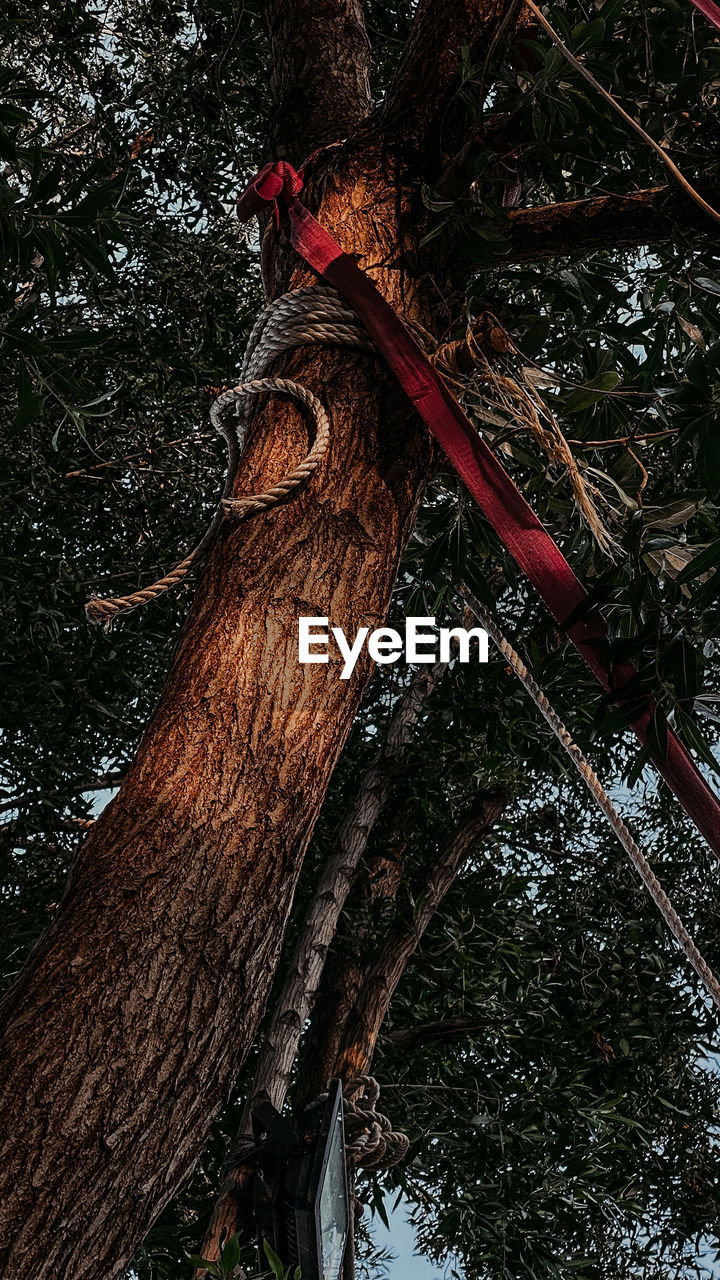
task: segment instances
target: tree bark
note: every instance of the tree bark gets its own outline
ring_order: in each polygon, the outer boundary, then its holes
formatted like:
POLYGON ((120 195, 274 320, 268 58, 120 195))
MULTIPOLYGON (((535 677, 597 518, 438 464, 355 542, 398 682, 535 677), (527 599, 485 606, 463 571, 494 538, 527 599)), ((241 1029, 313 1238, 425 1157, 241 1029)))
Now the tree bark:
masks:
POLYGON ((266 17, 271 53, 270 87, 273 103, 269 143, 272 158, 287 156, 298 165, 314 149, 352 133, 366 117, 371 105, 369 88, 370 50, 361 0, 296 0, 291 5, 285 0, 269 0, 266 6, 266 17))
MULTIPOLYGON (((327 784, 355 713, 370 667, 363 659, 348 683, 339 680, 339 655, 326 666, 297 664, 297 615, 327 615, 348 634, 385 618, 399 560, 431 462, 428 437, 377 360, 325 350, 294 355, 287 370, 319 393, 333 410, 333 439, 327 465, 293 504, 230 529, 218 542, 205 571, 161 701, 120 792, 94 826, 79 855, 58 917, 4 1001, 0 1053, 0 1271, 6 1280, 86 1280, 122 1276, 137 1243, 189 1173, 257 1029, 272 978, 297 876, 327 784)), ((397 258, 406 206, 388 169, 366 150, 324 185, 321 220, 363 266, 393 260, 394 269, 371 267, 373 277, 396 309, 432 328, 436 319, 426 293, 397 258)), ((237 491, 255 492, 279 476, 306 450, 304 428, 287 409, 274 404, 261 414, 239 473, 237 491)))
MULTIPOLYGON (((428 434, 379 359, 324 350, 293 354, 282 369, 320 394, 333 410, 330 454, 305 491, 289 505, 225 531, 207 562, 163 695, 120 792, 93 827, 77 859, 57 918, 2 1003, 0 1049, 0 1272, 6 1280, 113 1280, 124 1273, 136 1245, 191 1171, 213 1121, 252 1043, 271 984, 297 877, 327 785, 369 675, 369 659, 360 660, 349 683, 339 681, 339 665, 298 665, 297 615, 328 616, 348 634, 384 621, 398 565, 433 458, 428 434)), ((355 140, 324 152, 309 167, 306 201, 344 250, 354 255, 399 313, 438 333, 463 286, 462 265, 420 248, 425 226, 418 195, 424 172, 375 127, 367 126, 355 140)), ((323 101, 334 129, 353 125, 366 108, 360 75, 339 55, 343 31, 363 43, 356 0, 328 0, 327 20, 313 46, 312 21, 320 4, 303 1, 296 9, 302 18, 304 51, 293 73, 318 95, 302 146, 323 145, 323 101), (324 88, 329 66, 338 75, 327 99, 324 88)), ((257 492, 282 475, 306 450, 305 430, 289 410, 274 403, 259 413, 237 477, 236 493, 257 492)), ((442 29, 450 44, 441 75, 425 91, 426 106, 438 105, 460 32, 483 34, 506 0, 457 0, 442 29)), ((292 22, 279 31, 272 90, 279 108, 285 91, 282 58, 294 62, 292 22)), ((275 279, 285 289, 311 279, 285 244, 275 256, 275 279)))
POLYGON ((416 908, 408 919, 399 921, 389 932, 378 951, 376 959, 363 976, 362 987, 343 1029, 342 1047, 333 1072, 345 1080, 367 1073, 374 1054, 381 1027, 398 984, 429 923, 440 906, 464 862, 490 830, 506 806, 509 798, 501 790, 485 793, 474 806, 470 814, 449 837, 429 875, 416 908))
POLYGON ((507 795, 498 790, 485 792, 444 845, 420 889, 413 888, 417 905, 408 918, 397 920, 375 949, 373 961, 369 965, 359 946, 353 945, 329 958, 301 1058, 296 1095, 296 1106, 305 1106, 324 1089, 332 1076, 339 1075, 346 1080, 366 1072, 371 1064, 380 1029, 397 986, 431 919, 440 906, 464 861, 489 831, 507 805, 507 795))
MULTIPOLYGON (((349 730, 370 668, 362 659, 349 682, 339 681, 339 656, 327 666, 298 665, 297 615, 327 615, 348 633, 383 622, 403 548, 431 465, 430 439, 379 360, 329 349, 295 354, 282 367, 328 402, 334 425, 329 455, 321 470, 292 504, 225 531, 207 563, 162 698, 120 791, 93 827, 77 858, 58 916, 0 1006, 0 1272, 5 1280, 112 1280, 123 1275, 138 1241, 187 1177, 255 1035, 270 987, 301 863, 333 768, 349 730)), ((344 249, 355 256, 398 312, 438 333, 462 287, 462 262, 442 262, 437 242, 423 252, 419 192, 457 140, 440 126, 453 93, 461 44, 468 41, 475 59, 487 51, 506 0, 421 0, 416 29, 380 118, 385 131, 334 149, 309 184, 306 200, 344 249)), ((312 23, 318 4, 298 4, 303 48, 293 50, 293 24, 279 28, 273 91, 287 118, 274 143, 300 154, 355 126, 366 111, 364 37, 355 0, 329 5, 313 59, 312 23), (338 72, 326 97, 320 66, 338 72), (293 106, 285 91, 294 77, 302 92, 293 106), (342 57, 345 39, 356 53, 342 57)), ((256 492, 283 475, 306 450, 305 430, 294 412, 274 404, 259 413, 237 478, 237 493, 256 492)), ((282 288, 309 280, 285 246, 276 257, 282 288)), ((355 1071, 369 1040, 353 1031, 342 1068, 355 1071)), ((375 1026, 388 983, 366 1005, 375 1026)))
MULTIPOLYGON (((503 257, 512 262, 541 259, 607 249, 632 248, 669 239, 677 222, 681 218, 683 228, 708 232, 716 230, 714 223, 679 186, 663 186, 620 195, 602 196, 511 211, 508 216, 508 228, 511 247, 503 257)), ((701 185, 698 190, 711 203, 718 198, 718 190, 701 185)))
POLYGON ((337 931, 338 923, 355 875, 377 821, 387 802, 398 766, 411 740, 422 708, 444 672, 446 664, 438 662, 431 667, 419 667, 393 713, 385 738, 376 758, 366 771, 351 805, 338 830, 336 845, 324 865, 309 912, 303 923, 285 984, 273 1009, 272 1018, 259 1055, 247 1110, 267 1100, 279 1110, 285 1099, 302 1031, 315 999, 328 949, 337 931))

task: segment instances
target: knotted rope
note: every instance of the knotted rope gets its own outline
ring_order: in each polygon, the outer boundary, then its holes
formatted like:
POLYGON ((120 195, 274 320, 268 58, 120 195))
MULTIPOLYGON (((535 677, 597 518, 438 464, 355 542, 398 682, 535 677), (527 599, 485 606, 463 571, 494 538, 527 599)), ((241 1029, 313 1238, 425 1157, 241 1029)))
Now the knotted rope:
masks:
MULTIPOLYGON (((331 345, 372 352, 376 347, 352 310, 334 289, 324 286, 309 286, 284 294, 264 308, 250 334, 238 384, 221 394, 210 409, 210 421, 225 440, 228 458, 226 477, 220 501, 205 535, 193 550, 160 579, 127 595, 109 598, 92 597, 85 608, 89 620, 111 627, 113 619, 144 605, 182 583, 206 556, 226 516, 238 520, 264 512, 293 496, 318 467, 328 449, 330 430, 329 418, 321 402, 304 386, 290 379, 266 377, 269 366, 281 353, 306 345, 331 345), (281 480, 262 493, 239 498, 230 497, 238 465, 247 442, 253 397, 266 393, 285 394, 305 406, 314 422, 315 440, 307 456, 281 480)), ((612 544, 558 424, 540 401, 540 408, 515 380, 496 375, 471 333, 460 342, 441 345, 433 358, 450 382, 456 382, 459 372, 457 351, 470 358, 472 369, 496 389, 496 402, 508 417, 528 428, 551 461, 564 467, 580 512, 602 549, 608 551, 612 544), (543 413, 550 426, 540 421, 543 413)), ((427 348, 434 340, 420 325, 410 324, 413 334, 427 348)), ((461 394, 467 391, 467 375, 460 387, 461 394)))
POLYGON ((110 627, 115 618, 142 606, 182 583, 207 554, 226 516, 240 520, 286 501, 315 471, 326 454, 330 437, 330 419, 320 400, 303 385, 289 379, 262 376, 274 359, 285 351, 304 345, 320 343, 372 350, 372 342, 359 326, 355 313, 340 300, 334 290, 321 286, 313 286, 283 295, 261 312, 248 340, 239 383, 221 394, 212 406, 210 416, 212 424, 225 439, 228 458, 227 472, 221 498, 207 531, 195 548, 166 574, 148 586, 127 595, 109 598, 92 597, 85 608, 89 620, 110 627), (237 467, 246 444, 253 398, 264 393, 284 394, 302 404, 314 422, 314 442, 306 457, 279 482, 261 493, 233 499, 231 495, 237 467))
POLYGON ((346 1155, 350 1164, 368 1169, 389 1169, 403 1160, 409 1151, 410 1140, 404 1133, 393 1130, 391 1120, 376 1109, 380 1094, 380 1086, 373 1076, 361 1075, 348 1082, 343 1091, 345 1138, 346 1155))

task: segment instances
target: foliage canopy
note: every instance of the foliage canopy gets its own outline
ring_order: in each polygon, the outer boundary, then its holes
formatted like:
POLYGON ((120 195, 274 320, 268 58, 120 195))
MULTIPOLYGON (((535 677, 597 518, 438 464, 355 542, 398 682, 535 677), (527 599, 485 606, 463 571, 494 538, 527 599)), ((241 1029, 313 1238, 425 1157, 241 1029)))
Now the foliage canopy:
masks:
MULTIPOLYGON (((261 298, 255 243, 240 240, 231 212, 236 191, 262 160, 270 122, 263 87, 268 53, 260 14, 235 1, 111 0, 111 4, 10 5, 4 20, 1 123, 2 407, 4 748, 2 878, 5 978, 15 973, 58 899, 81 822, 94 812, 96 783, 123 773, 158 694, 188 597, 167 598, 109 634, 87 629, 82 606, 93 588, 144 583, 193 541, 216 501, 222 454, 206 422, 211 389, 230 380, 261 298)), ((547 732, 499 659, 485 670, 452 667, 434 698, 368 854, 404 847, 408 872, 394 907, 350 903, 337 944, 361 931, 372 950, 394 914, 409 910, 448 828, 482 785, 503 783, 515 799, 494 837, 464 870, 396 995, 389 1030, 477 1012, 485 1024, 462 1039, 440 1040, 400 1053, 384 1040, 379 1065, 395 1120, 414 1140, 406 1169, 365 1189, 376 1207, 389 1184, 407 1191, 423 1246, 434 1256, 457 1255, 468 1278, 719 1274, 717 1025, 547 732)), ((708 770, 719 709, 720 443, 718 424, 720 264, 711 239, 678 224, 663 243, 516 264, 508 257, 507 204, 542 204, 665 183, 663 169, 541 37, 525 40, 522 67, 499 50, 493 67, 475 67, 463 51, 460 88, 450 109, 476 128, 481 112, 509 114, 519 143, 513 156, 480 153, 472 195, 448 202, 426 187, 436 235, 450 238, 467 262, 468 302, 450 337, 489 307, 509 330, 568 438, 621 549, 614 563, 601 554, 576 514, 566 481, 525 434, 479 422, 610 618, 612 654, 631 654, 665 710, 708 770)), ((709 857, 627 739, 623 726, 526 589, 480 515, 447 475, 431 486, 397 588, 395 610, 452 618, 463 578, 520 638, 537 674, 606 778, 629 781, 619 793, 669 889, 716 964, 717 879, 709 857)), ((550 6, 549 17, 569 45, 698 182, 717 179, 720 43, 713 29, 680 0, 550 6)), ((150 1235, 135 1264, 143 1280, 177 1275, 202 1233, 237 1098, 223 1115, 193 1183, 150 1235)), ((402 673, 376 673, 319 823, 294 912, 297 926, 334 830, 403 685, 402 673)), ((368 3, 378 98, 409 31, 410 5, 368 3)))

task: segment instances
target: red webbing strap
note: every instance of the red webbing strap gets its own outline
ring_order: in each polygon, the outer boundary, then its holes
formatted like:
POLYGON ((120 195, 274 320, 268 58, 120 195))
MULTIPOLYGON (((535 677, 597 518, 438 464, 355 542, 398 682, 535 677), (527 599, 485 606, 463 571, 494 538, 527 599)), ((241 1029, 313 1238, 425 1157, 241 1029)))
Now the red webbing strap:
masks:
POLYGON ((691 3, 711 22, 720 30, 720 7, 712 0, 691 0, 691 3))
MULTIPOLYGON (((322 227, 298 199, 303 178, 283 161, 262 170, 238 202, 238 216, 244 221, 282 199, 289 219, 291 243, 304 260, 348 301, 362 321, 403 388, 502 541, 560 625, 588 600, 587 593, 561 552, 497 459, 474 429, 461 408, 410 333, 370 280, 322 227)), ((712 849, 720 856, 720 802, 701 775, 691 756, 672 730, 668 729, 667 759, 653 758, 656 766, 712 849)), ((611 677, 606 663, 607 629, 601 614, 594 609, 565 630, 600 683, 622 705, 621 687, 638 674, 631 662, 615 663, 611 677)), ((645 745, 653 704, 631 722, 640 742, 645 745)))

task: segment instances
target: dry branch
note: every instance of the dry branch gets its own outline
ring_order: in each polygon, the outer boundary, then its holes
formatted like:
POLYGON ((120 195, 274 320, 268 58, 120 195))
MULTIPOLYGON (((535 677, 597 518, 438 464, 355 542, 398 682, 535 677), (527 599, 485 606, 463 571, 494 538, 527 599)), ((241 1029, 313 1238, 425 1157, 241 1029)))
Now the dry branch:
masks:
MULTIPOLYGON (((511 211, 507 217, 511 247, 505 257, 514 262, 593 252, 605 249, 632 248, 669 239, 677 222, 687 230, 715 231, 712 221, 682 190, 673 186, 663 186, 621 195, 611 195, 558 203, 511 211)), ((717 198, 717 191, 704 187, 708 196, 717 198)))

